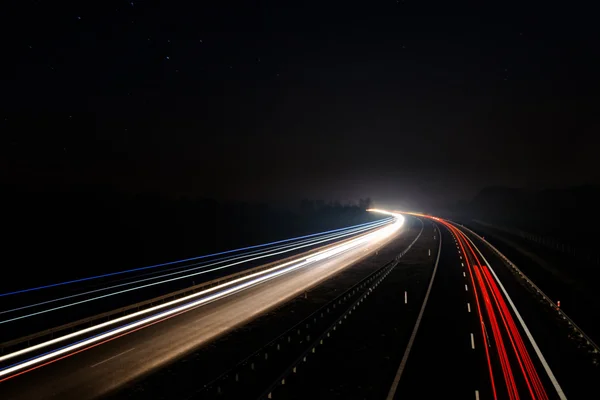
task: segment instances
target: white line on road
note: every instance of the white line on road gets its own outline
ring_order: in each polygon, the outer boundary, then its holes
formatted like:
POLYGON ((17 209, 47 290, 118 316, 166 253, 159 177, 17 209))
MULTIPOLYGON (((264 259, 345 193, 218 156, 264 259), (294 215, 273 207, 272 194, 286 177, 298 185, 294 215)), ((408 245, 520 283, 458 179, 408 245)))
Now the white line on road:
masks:
POLYGON ((116 358, 131 351, 135 349, 136 348, 132 348, 130 349, 125 351, 109 358, 93 365, 90 367, 92 368, 116 358))
POLYGON ((465 286, 465 291, 468 291, 468 288, 466 283, 465 286))
POLYGON ((407 291, 405 291, 405 297, 404 295, 405 300, 405 304, 407 304, 407 291))
POLYGON ((428 250, 428 255, 431 256, 431 249, 428 250))
POLYGON ((472 332, 470 335, 471 339, 471 343, 472 349, 475 349, 474 336, 472 332))
POLYGON ((468 312, 470 313, 471 311, 470 303, 467 303, 468 312))
POLYGON ((460 265, 464 267, 464 263, 460 263, 462 264, 460 265))
MULTIPOLYGON (((532 345, 553 385, 558 395, 561 400, 566 400, 567 398, 552 371, 536 342, 509 295, 495 272, 491 267, 489 263, 482 253, 468 235, 465 235, 478 252, 488 267, 509 303, 511 307, 532 345)), ((475 234, 477 237, 482 238, 481 237, 475 234)))
POLYGON ((463 272, 463 277, 466 277, 466 275, 464 271, 463 272))
POLYGON ((406 365, 409 354, 414 342, 421 320, 423 316, 436 274, 441 252, 442 240, 442 236, 440 235, 437 257, 431 279, 419 314, 414 328, 408 343, 400 365, 387 396, 386 400, 393 400, 401 377, 406 365))
POLYGON ((475 399, 478 400, 479 400, 479 391, 477 390, 475 390, 475 399))

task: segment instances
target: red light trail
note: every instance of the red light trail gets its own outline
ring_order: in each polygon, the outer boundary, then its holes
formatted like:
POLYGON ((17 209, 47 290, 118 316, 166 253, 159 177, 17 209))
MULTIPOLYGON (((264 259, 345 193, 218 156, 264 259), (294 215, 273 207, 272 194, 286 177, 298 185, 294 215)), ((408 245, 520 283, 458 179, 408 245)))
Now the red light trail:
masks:
POLYGON ((487 266, 480 261, 473 246, 462 231, 446 221, 436 218, 435 220, 443 224, 455 237, 464 257, 473 291, 481 329, 490 379, 492 395, 495 400, 499 397, 497 384, 493 374, 499 369, 505 382, 507 397, 512 400, 519 400, 522 395, 535 400, 547 400, 548 396, 542 383, 516 324, 503 296, 487 266), (500 368, 493 360, 489 347, 495 343, 500 368), (520 392, 516 379, 522 379, 527 389, 520 392), (489 340, 486 333, 486 320, 492 333, 493 342, 489 340), (511 356, 517 359, 516 365, 511 365, 511 356))

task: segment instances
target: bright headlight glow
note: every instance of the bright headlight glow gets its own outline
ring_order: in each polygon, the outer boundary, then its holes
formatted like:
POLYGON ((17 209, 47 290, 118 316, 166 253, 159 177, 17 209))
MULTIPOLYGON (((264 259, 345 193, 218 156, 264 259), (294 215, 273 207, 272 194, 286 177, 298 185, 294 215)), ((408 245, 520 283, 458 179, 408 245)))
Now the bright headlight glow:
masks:
POLYGON ((0 371, 0 382, 22 373, 29 367, 36 368, 42 363, 60 356, 66 356, 70 353, 75 353, 133 331, 164 319, 230 295, 327 258, 341 254, 360 245, 380 245, 387 239, 400 230, 404 223, 404 217, 399 214, 376 210, 394 217, 393 222, 356 238, 351 239, 307 257, 301 257, 276 266, 178 299, 124 316, 41 343, 29 347, 0 357, 1 362, 70 339, 138 317, 142 318, 114 328, 71 344, 8 367, 0 371), (152 315, 146 315, 155 312, 159 311, 152 315))

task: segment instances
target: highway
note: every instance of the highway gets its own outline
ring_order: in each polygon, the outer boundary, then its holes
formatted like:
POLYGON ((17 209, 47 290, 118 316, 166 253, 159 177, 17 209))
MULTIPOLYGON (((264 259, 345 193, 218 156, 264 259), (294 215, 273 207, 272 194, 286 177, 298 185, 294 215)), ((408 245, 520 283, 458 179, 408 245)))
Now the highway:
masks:
POLYGON ((504 267, 498 257, 485 258, 480 248, 486 245, 463 233, 461 227, 440 219, 434 219, 443 230, 442 237, 444 242, 441 251, 437 276, 433 282, 430 295, 411 347, 404 355, 404 363, 396 373, 396 386, 390 392, 388 399, 402 398, 420 393, 427 399, 450 395, 457 398, 512 399, 524 398, 537 399, 566 399, 565 394, 528 327, 494 269, 504 267), (424 377, 435 376, 438 384, 424 388, 422 384, 424 377))
MULTIPOLYGON (((316 354, 310 341, 294 343, 278 362, 270 361, 270 368, 253 371, 261 376, 260 384, 248 375, 249 362, 237 364, 246 383, 238 383, 236 365, 226 373, 223 384, 238 387, 219 398, 239 398, 239 393, 259 393, 267 390, 277 398, 402 399, 406 398, 523 399, 554 399, 581 398, 581 394, 597 392, 590 374, 584 374, 555 319, 508 269, 504 260, 486 244, 484 239, 458 224, 435 217, 409 213, 402 215, 393 222, 338 241, 309 256, 302 256, 186 300, 156 310, 149 314, 85 335, 82 344, 71 338, 65 350, 53 345, 49 356, 37 349, 31 362, 21 354, 12 365, 0 370, 0 397, 10 399, 69 398, 86 399, 112 395, 116 398, 147 398, 148 393, 118 392, 131 381, 143 382, 154 379, 161 388, 169 382, 168 373, 153 374, 229 332, 286 303, 279 315, 262 322, 264 333, 276 326, 275 320, 286 320, 281 314, 294 312, 294 305, 308 291, 324 308, 344 294, 344 289, 334 297, 324 294, 349 284, 327 278, 344 274, 351 265, 360 266, 371 254, 381 253, 380 264, 396 258, 397 263, 376 281, 360 286, 364 292, 352 291, 360 308, 339 309, 338 314, 345 312, 343 327, 336 331, 311 331, 311 337, 324 337, 316 354), (297 358, 299 354, 310 354, 310 363, 297 358), (301 360, 295 368, 287 367, 295 359, 301 360)), ((237 331, 235 340, 219 343, 196 362, 210 363, 231 351, 227 346, 244 340, 245 332, 237 331)), ((274 341, 248 350, 262 357, 273 351, 274 341)), ((179 361, 179 375, 184 368, 210 371, 210 365, 182 365, 179 361)), ((178 398, 212 398, 205 393, 190 397, 183 389, 178 398)), ((166 388, 158 398, 171 398, 172 392, 166 388)), ((284 322, 274 336, 289 328, 284 322)), ((201 385, 212 379, 204 376, 197 383, 201 385)), ((330 320, 324 320, 322 327, 330 326, 330 320)), ((177 379, 189 379, 187 373, 177 379)), ((310 329, 321 329, 317 323, 310 329)))
POLYGON ((197 282, 205 282, 237 272, 245 271, 269 261, 276 261, 365 233, 388 224, 391 220, 391 216, 372 222, 340 229, 294 238, 182 260, 92 276, 4 293, 0 293, 3 307, 0 312, 0 340, 12 339, 36 331, 37 332, 79 319, 124 307, 179 290, 186 290, 197 282))
MULTIPOLYGON (((132 380, 159 368, 231 329, 246 322, 332 276, 382 247, 395 238, 401 230, 404 218, 398 215, 394 222, 376 230, 345 241, 304 258, 297 259, 236 281, 230 282, 195 295, 193 299, 182 299, 171 306, 162 308, 119 324, 74 338, 70 338, 58 348, 51 346, 49 353, 43 354, 41 349, 35 349, 35 356, 28 361, 21 355, 16 357, 19 361, 0 370, 0 391, 2 399, 76 398, 81 399, 96 398, 113 390, 132 380)), ((4 354, 1 359, 10 359, 10 354, 4 354)))
POLYGON ((437 225, 437 230, 426 229, 413 248, 377 287, 361 307, 348 319, 343 330, 334 334, 311 361, 296 375, 285 376, 285 385, 278 384, 273 391, 273 398, 298 399, 310 398, 361 399, 428 399, 449 398, 472 399, 557 399, 580 398, 583 393, 599 393, 590 376, 576 371, 584 371, 587 366, 577 363, 564 364, 577 349, 571 345, 554 318, 509 270, 502 258, 490 249, 483 239, 459 225, 438 218, 412 214, 416 218, 437 225), (571 370, 571 376, 565 374, 564 369, 571 370))

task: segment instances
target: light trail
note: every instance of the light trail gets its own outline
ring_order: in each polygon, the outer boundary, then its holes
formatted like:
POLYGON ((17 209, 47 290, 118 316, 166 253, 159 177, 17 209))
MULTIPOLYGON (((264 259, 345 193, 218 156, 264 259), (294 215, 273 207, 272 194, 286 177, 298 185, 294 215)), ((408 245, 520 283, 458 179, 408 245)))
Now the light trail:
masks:
MULTIPOLYGON (((181 260, 158 264, 121 271, 67 281, 36 287, 18 290, 5 293, 0 293, 0 297, 2 297, 45 289, 69 284, 82 282, 112 276, 161 267, 191 261, 222 255, 259 248, 305 238, 312 237, 326 233, 338 232, 349 228, 346 227, 319 233, 312 234, 268 243, 264 244, 249 246, 242 248, 225 251, 181 260)), ((368 223, 356 225, 359 226, 370 224, 368 223)))
MULTIPOLYGON (((477 294, 477 288, 479 288, 484 301, 483 302, 490 324, 493 339, 497 347, 497 351, 502 373, 506 386, 508 397, 515 400, 519 398, 518 390, 515 382, 514 377, 506 349, 498 323, 496 318, 496 314, 490 302, 489 295, 484 289, 482 284, 480 271, 477 264, 479 263, 468 243, 464 239, 461 231, 448 224, 455 233, 459 240, 464 255, 470 254, 464 250, 465 244, 475 262, 471 264, 467 255, 465 258, 472 280, 475 294, 477 294)), ((480 308, 478 308, 479 316, 482 322, 483 316, 480 308)), ((491 380, 493 378, 492 368, 490 371, 491 380)), ((485 327, 483 321, 481 326, 485 327)))
MULTIPOLYGON (((220 260, 210 263, 201 263, 184 266, 175 269, 188 268, 183 270, 123 283, 109 286, 84 292, 27 305, 7 310, 0 311, 0 315, 10 313, 79 297, 108 290, 163 278, 170 276, 186 273, 196 270, 203 269, 218 265, 228 261, 234 261, 248 258, 253 255, 265 255, 262 257, 244 260, 246 262, 282 253, 274 253, 275 250, 288 249, 288 252, 300 249, 299 244, 314 245, 368 231, 390 223, 391 219, 387 218, 384 220, 371 223, 367 226, 358 228, 352 227, 348 228, 340 233, 333 233, 284 245, 276 246, 271 249, 260 251, 260 250, 236 256, 230 256, 220 260)), ((16 318, 0 321, 0 324, 26 318, 28 315, 16 318)), ((173 280, 166 281, 155 283, 156 285, 173 281, 173 280)), ((214 269, 204 272, 209 273, 218 269, 214 269)), ((34 316, 39 314, 32 313, 28 316, 34 316)), ((240 263, 236 263, 225 267, 237 265, 240 263)), ((117 292, 116 295, 125 292, 117 292)))
MULTIPOLYGON (((79 305, 106 298, 162 284, 193 277, 228 268, 248 262, 279 255, 311 246, 325 243, 330 241, 330 239, 321 239, 314 242, 297 246, 291 249, 282 250, 263 255, 253 257, 211 269, 164 280, 163 281, 150 283, 94 297, 39 311, 11 318, 0 321, 0 325, 33 317, 79 305)), ((356 231, 349 233, 341 234, 338 238, 355 235, 356 231)), ((369 228, 365 228, 365 231, 372 230, 369 228)))
MULTIPOLYGON (((483 303, 491 326, 492 336, 496 344, 500 365, 505 382, 508 398, 516 400, 520 398, 519 392, 512 369, 502 334, 501 326, 498 322, 496 314, 499 316, 518 364, 520 372, 527 387, 528 394, 532 399, 547 400, 548 396, 533 363, 514 320, 497 285, 498 278, 492 275, 488 263, 487 267, 481 262, 475 250, 481 254, 472 241, 459 229, 447 222, 437 219, 443 224, 458 238, 457 242, 465 255, 465 259, 474 288, 477 288, 483 297, 483 303), (470 264, 470 257, 475 262, 470 264)), ((478 313, 481 319, 481 309, 477 298, 478 290, 474 289, 478 313)), ((493 387, 493 374, 488 354, 488 360, 493 387)), ((496 393, 493 388, 495 398, 496 393)))
MULTIPOLYGON (((495 400, 498 398, 497 393, 490 354, 488 345, 489 341, 486 333, 484 321, 478 294, 476 290, 473 290, 477 312, 479 318, 483 341, 490 379, 492 393, 495 400)), ((442 220, 437 220, 440 222, 450 230, 461 249, 463 254, 466 254, 464 248, 462 240, 460 240, 460 236, 452 225, 448 224, 442 220)), ((465 260, 471 281, 472 287, 475 288, 475 283, 471 266, 467 256, 465 260)))
POLYGON ((389 238, 402 227, 404 220, 403 216, 398 216, 393 223, 336 246, 323 250, 309 257, 296 259, 266 270, 193 294, 125 316, 57 338, 0 357, 0 362, 74 338, 81 335, 129 320, 173 306, 178 306, 157 313, 97 335, 49 352, 31 359, 12 365, 0 371, 0 382, 19 375, 28 370, 39 368, 40 364, 48 364, 58 357, 62 358, 95 346, 119 335, 130 333, 133 330, 142 328, 158 321, 195 308, 265 282, 287 273, 305 267, 319 260, 335 256, 361 245, 373 245, 389 238))
MULTIPOLYGON (((473 249, 474 245, 472 242, 466 240, 467 238, 465 234, 461 232, 474 257, 481 266, 482 274, 487 277, 488 285, 492 293, 496 292, 498 296, 498 308, 500 313, 506 321, 505 328, 510 339, 515 341, 518 344, 522 344, 523 341, 510 312, 506 306, 504 300, 499 291, 495 282, 491 277, 489 268, 486 268, 479 260, 473 249)), ((524 360, 526 368, 521 367, 522 372, 533 399, 539 398, 544 400, 548 398, 547 394, 544 389, 526 348, 527 347, 519 345, 514 349, 515 354, 521 366, 521 360, 524 360), (530 382, 533 382, 535 395, 531 389, 530 382)))

